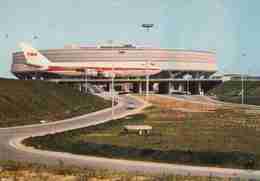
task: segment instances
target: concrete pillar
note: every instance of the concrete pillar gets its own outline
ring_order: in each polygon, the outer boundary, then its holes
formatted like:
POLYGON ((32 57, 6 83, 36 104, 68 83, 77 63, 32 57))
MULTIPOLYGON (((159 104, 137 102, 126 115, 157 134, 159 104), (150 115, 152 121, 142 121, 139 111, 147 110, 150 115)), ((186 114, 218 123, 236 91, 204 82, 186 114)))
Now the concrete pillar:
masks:
POLYGON ((77 84, 78 89, 81 93, 81 84, 79 84, 81 83, 77 84))
POLYGON ((85 83, 83 83, 82 86, 83 90, 81 91, 85 93, 87 92, 87 89, 86 91, 87 87, 85 83))
POLYGON ((128 83, 126 83, 122 85, 123 92, 124 91, 129 92, 130 90, 130 84, 128 83))
POLYGON ((168 94, 171 94, 172 84, 169 80, 168 87, 168 94))
POLYGON ((143 86, 141 82, 138 84, 139 88, 139 94, 142 94, 142 86, 143 86))
POLYGON ((112 89, 112 83, 109 83, 109 91, 111 95, 112 93, 112 91, 113 87, 112 89))
POLYGON ((78 85, 78 89, 80 92, 84 92, 84 87, 82 83, 79 83, 78 85))
POLYGON ((200 95, 204 95, 204 91, 202 87, 202 83, 200 81, 198 84, 198 90, 200 95))
POLYGON ((189 91, 190 93, 190 88, 191 86, 189 80, 187 80, 186 83, 186 91, 187 95, 189 91))
POLYGON ((180 83, 178 86, 178 91, 182 92, 183 90, 184 92, 184 87, 183 83, 180 83))

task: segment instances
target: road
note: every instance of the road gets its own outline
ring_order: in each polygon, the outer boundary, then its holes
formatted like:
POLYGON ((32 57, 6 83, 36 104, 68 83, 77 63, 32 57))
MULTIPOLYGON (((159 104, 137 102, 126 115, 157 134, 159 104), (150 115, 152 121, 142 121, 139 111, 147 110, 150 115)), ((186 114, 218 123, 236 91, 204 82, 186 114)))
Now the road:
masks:
MULTIPOLYGON (((44 135, 50 133, 59 132, 98 124, 104 122, 109 121, 111 117, 111 109, 106 109, 101 111, 93 113, 83 116, 67 120, 54 123, 12 128, 4 128, 0 129, 0 160, 11 160, 32 162, 44 164, 51 164, 53 165, 62 163, 65 165, 72 165, 90 168, 105 169, 109 169, 119 171, 138 172, 156 174, 176 174, 189 175, 204 176, 209 175, 213 176, 228 177, 253 178, 260 178, 260 171, 252 171, 236 169, 228 169, 209 167, 204 167, 190 166, 171 164, 149 162, 112 159, 90 156, 72 155, 74 154, 48 151, 43 151, 23 146, 20 142, 25 138, 32 136, 44 135)), ((143 102, 132 97, 122 96, 120 99, 120 103, 116 106, 115 111, 116 118, 123 117, 128 114, 132 114, 140 110, 127 110, 127 103, 132 102, 140 109, 146 105, 143 102)))
MULTIPOLYGON (((30 153, 26 153, 26 151, 22 152, 13 147, 15 146, 10 144, 10 143, 14 144, 15 140, 20 140, 28 137, 35 136, 45 135, 51 133, 59 132, 85 127, 102 123, 111 120, 111 109, 109 108, 107 109, 74 118, 56 122, 52 123, 40 124, 36 125, 22 126, 10 128, 0 128, 0 160, 12 160, 27 161, 29 160, 33 162, 44 161, 47 163, 55 162, 55 160, 45 159, 38 155, 31 155, 30 153)), ((137 110, 129 111, 126 107, 128 102, 132 102, 138 107, 142 107, 144 103, 133 98, 127 96, 123 96, 120 98, 120 102, 115 108, 115 118, 123 117, 126 115, 136 111, 137 110)))

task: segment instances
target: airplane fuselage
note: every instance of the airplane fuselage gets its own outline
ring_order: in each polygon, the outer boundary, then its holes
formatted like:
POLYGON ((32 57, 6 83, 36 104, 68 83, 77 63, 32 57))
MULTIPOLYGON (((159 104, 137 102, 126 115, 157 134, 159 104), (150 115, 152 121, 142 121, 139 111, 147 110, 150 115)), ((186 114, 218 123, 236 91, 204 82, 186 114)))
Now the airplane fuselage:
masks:
POLYGON ((78 72, 84 72, 87 74, 95 74, 99 73, 106 74, 112 74, 112 73, 119 76, 141 76, 155 74, 160 72, 160 67, 154 65, 154 62, 152 65, 148 63, 144 62, 121 62, 123 63, 115 62, 90 62, 84 63, 80 62, 70 63, 54 63, 52 62, 47 65, 43 67, 41 67, 43 71, 55 73, 59 74, 70 75, 76 74, 78 72))

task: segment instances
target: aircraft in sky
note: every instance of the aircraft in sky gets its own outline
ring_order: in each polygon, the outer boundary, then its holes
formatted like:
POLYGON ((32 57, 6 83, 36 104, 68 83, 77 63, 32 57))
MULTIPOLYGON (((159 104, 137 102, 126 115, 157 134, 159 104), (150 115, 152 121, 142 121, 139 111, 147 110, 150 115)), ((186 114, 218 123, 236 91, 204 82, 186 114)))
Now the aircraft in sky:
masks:
POLYGON ((90 61, 88 62, 53 62, 40 53, 40 52, 27 43, 20 43, 19 45, 23 52, 26 60, 26 64, 30 66, 36 67, 40 71, 60 74, 65 75, 70 75, 76 72, 84 72, 91 75, 95 74, 97 75, 98 73, 102 74, 106 77, 114 76, 140 76, 151 75, 159 73, 161 70, 160 66, 153 62, 138 61, 134 62, 117 62, 113 61, 95 62, 90 61))

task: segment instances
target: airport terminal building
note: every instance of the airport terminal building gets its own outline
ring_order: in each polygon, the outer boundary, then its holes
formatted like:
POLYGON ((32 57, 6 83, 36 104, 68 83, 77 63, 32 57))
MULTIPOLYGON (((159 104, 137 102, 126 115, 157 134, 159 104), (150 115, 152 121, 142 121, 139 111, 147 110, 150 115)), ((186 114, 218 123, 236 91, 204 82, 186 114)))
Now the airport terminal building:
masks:
MULTIPOLYGON (((151 76, 151 85, 155 83, 159 84, 158 87, 165 87, 160 90, 169 91, 172 89, 184 90, 188 88, 186 83, 181 83, 188 78, 191 84, 189 88, 195 87, 192 84, 193 80, 197 80, 199 82, 204 82, 209 79, 217 70, 216 52, 173 49, 154 48, 142 47, 137 47, 130 44, 125 45, 109 46, 110 45, 98 46, 67 45, 63 48, 57 49, 40 50, 41 53, 53 62, 115 62, 115 64, 123 64, 129 62, 139 61, 148 62, 155 62, 161 67, 161 72, 155 75, 151 76)), ((43 71, 38 68, 26 64, 26 61, 23 52, 14 52, 11 71, 18 79, 36 79, 38 78, 46 80, 51 80, 68 81, 72 82, 77 80, 80 81, 84 76, 81 71, 66 71, 58 69, 52 69, 47 71, 43 71)), ((92 78, 92 83, 102 83, 109 82, 110 78, 103 74, 99 74, 98 72, 93 72, 88 76, 92 78)), ((142 90, 142 78, 138 77, 117 77, 116 81, 123 83, 130 83, 135 80, 139 80, 139 88, 134 88, 140 91, 142 90)), ((203 85, 195 85, 202 89, 203 85)), ((134 82, 132 86, 135 87, 137 82, 134 82)))

